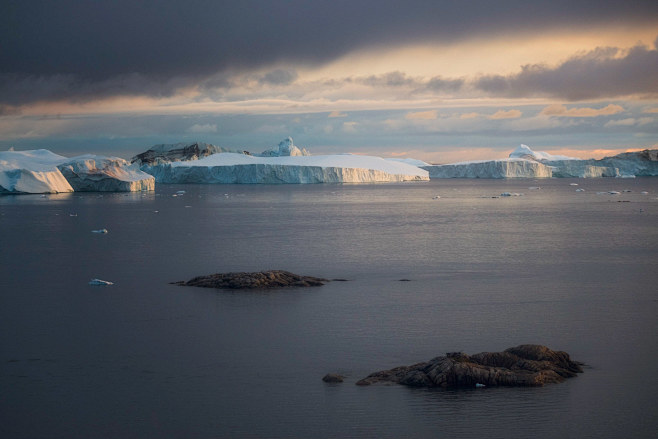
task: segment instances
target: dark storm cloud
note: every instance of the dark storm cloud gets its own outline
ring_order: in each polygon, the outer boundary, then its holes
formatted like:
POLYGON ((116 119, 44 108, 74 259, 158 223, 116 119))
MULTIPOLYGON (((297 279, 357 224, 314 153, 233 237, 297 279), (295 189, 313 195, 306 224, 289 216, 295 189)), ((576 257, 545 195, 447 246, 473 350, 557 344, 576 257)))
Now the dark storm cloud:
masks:
POLYGON ((264 74, 261 78, 258 79, 261 84, 280 85, 288 85, 295 81, 298 77, 297 72, 291 69, 277 69, 264 74))
POLYGON ((547 96, 574 101, 586 99, 607 98, 637 94, 648 96, 658 96, 658 38, 653 49, 637 46, 624 53, 615 48, 600 48, 582 55, 573 57, 557 67, 553 68, 542 65, 524 65, 520 73, 508 76, 492 75, 479 78, 474 84, 476 88, 496 96, 515 97, 547 96))
MULTIPOLYGON (((610 23, 651 23, 658 15, 658 3, 650 0, 540 0, 532 2, 516 0, 474 0, 465 5, 459 2, 438 0, 409 0, 404 2, 389 0, 289 0, 247 0, 235 1, 201 0, 143 0, 84 1, 66 0, 3 0, 0 16, 0 103, 17 104, 44 99, 91 99, 113 94, 169 95, 184 83, 191 83, 224 72, 237 72, 287 61, 311 65, 329 61, 352 50, 373 47, 385 47, 419 41, 455 41, 468 36, 544 30, 551 28, 585 27, 610 23)), ((292 79, 271 77, 275 81, 292 79)))

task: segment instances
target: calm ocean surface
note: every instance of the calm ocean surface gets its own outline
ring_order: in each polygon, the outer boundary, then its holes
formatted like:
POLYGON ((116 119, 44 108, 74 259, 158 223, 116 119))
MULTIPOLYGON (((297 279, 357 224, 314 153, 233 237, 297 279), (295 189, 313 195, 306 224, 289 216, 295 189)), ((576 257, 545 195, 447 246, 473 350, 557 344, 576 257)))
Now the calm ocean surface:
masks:
POLYGON ((0 434, 4 438, 359 438, 363 437, 410 438, 656 438, 658 420, 658 178, 638 179, 448 180, 419 183, 367 185, 158 185, 156 193, 4 196, 0 198, 0 434), (496 351, 524 343, 546 344, 588 364, 584 374, 563 384, 527 389, 418 390, 400 386, 358 387, 353 384, 373 371, 424 361, 451 351, 496 351), (169 285, 203 273, 284 269, 301 274, 350 280, 315 288, 252 292, 234 292, 169 285), (329 386, 320 380, 329 371, 348 376, 343 384, 329 386), (94 287, 87 284, 92 277, 112 281, 114 286, 94 287), (487 198, 507 191, 524 193, 519 197, 487 198), (109 234, 90 233, 105 227, 109 234), (614 190, 621 194, 596 194, 614 190))

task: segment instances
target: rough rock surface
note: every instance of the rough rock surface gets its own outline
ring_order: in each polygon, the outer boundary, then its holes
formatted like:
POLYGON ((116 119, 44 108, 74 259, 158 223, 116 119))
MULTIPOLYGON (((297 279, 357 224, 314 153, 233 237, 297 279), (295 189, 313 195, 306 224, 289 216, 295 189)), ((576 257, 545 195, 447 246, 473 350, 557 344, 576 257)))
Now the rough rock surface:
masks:
POLYGON ((520 345, 501 352, 485 352, 469 356, 460 352, 437 357, 427 362, 376 372, 357 382, 356 385, 367 385, 381 383, 393 383, 416 387, 476 387, 476 385, 493 386, 541 386, 545 384, 561 382, 582 372, 581 363, 572 361, 567 353, 553 350, 541 345, 520 345))
POLYGON ((172 144, 160 144, 152 147, 146 151, 135 156, 131 160, 132 163, 137 163, 140 165, 154 165, 164 163, 169 163, 179 161, 193 161, 214 154, 226 152, 239 152, 225 148, 210 144, 200 142, 196 142, 191 144, 182 143, 172 144))
POLYGON ((325 382, 330 383, 342 383, 344 380, 344 376, 334 373, 328 373, 321 379, 325 382))
POLYGON ((196 277, 188 281, 173 282, 177 285, 227 289, 247 289, 268 288, 320 286, 330 281, 326 279, 308 276, 303 276, 280 270, 272 270, 260 272, 240 272, 220 273, 196 277))

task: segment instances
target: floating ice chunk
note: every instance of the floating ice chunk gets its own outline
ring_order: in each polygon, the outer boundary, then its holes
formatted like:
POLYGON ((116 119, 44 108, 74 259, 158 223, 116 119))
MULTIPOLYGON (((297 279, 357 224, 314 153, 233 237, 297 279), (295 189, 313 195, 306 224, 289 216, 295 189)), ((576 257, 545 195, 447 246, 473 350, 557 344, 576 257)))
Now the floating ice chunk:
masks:
POLYGON ((108 230, 103 228, 104 229, 92 230, 92 233, 103 234, 107 234, 108 232, 108 230))
POLYGON ((433 199, 438 199, 442 198, 438 195, 437 195, 432 198, 433 199))
POLYGON ((539 190, 542 188, 540 187, 530 187, 527 189, 532 190, 539 190))
POLYGON ((102 286, 109 285, 113 285, 113 282, 103 280, 99 279, 92 279, 89 283, 89 285, 102 286))
POLYGON ((585 190, 586 189, 579 188, 575 190, 577 191, 575 192, 584 192, 585 190))
POLYGON ((475 385, 476 388, 482 388, 487 386, 485 384, 477 383, 475 385))
POLYGON ((570 183, 570 186, 578 186, 578 183, 570 183))
POLYGON ((617 195, 621 193, 618 191, 608 191, 608 194, 613 195, 617 195))
POLYGON ((184 190, 179 190, 181 191, 177 191, 176 194, 179 195, 183 195, 187 192, 184 190))
POLYGON ((500 196, 505 197, 510 197, 514 196, 516 197, 524 195, 522 193, 518 193, 504 192, 505 193, 501 193, 500 196))
POLYGON ((646 191, 639 192, 643 195, 647 195, 649 193, 647 191, 646 191))

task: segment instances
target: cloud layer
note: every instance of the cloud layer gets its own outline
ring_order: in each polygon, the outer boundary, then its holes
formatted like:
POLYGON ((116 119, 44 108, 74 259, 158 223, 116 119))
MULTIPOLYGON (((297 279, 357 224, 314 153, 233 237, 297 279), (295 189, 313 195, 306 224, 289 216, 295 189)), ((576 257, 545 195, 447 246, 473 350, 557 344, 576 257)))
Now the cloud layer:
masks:
MULTIPOLYGON (((5 1, 0 19, 0 39, 3 43, 0 57, 0 104, 15 105, 43 100, 85 100, 122 95, 169 96, 205 81, 207 86, 220 85, 228 78, 251 71, 269 70, 257 79, 261 85, 281 86, 294 82, 298 76, 294 69, 268 68, 277 64, 288 63, 298 66, 319 65, 356 50, 400 46, 421 41, 445 44, 467 38, 513 32, 519 35, 559 28, 603 26, 622 21, 630 25, 645 25, 656 21, 658 6, 657 2, 638 0, 608 0, 595 2, 574 0, 543 0, 532 2, 475 0, 465 7, 457 2, 426 0, 412 0, 402 5, 394 0, 365 0, 356 2, 344 0, 290 1, 245 0, 239 2, 199 0, 182 3, 177 0, 90 2, 45 1, 5 1)), ((599 75, 609 68, 607 84, 620 72, 625 84, 617 84, 618 93, 634 92, 635 88, 652 89, 656 85, 627 71, 631 63, 634 70, 655 65, 655 52, 638 49, 615 65, 616 58, 572 61, 556 71, 533 65, 514 77, 485 77, 478 83, 479 89, 496 95, 520 95, 538 91, 549 94, 561 93, 569 99, 594 96, 595 85, 574 83, 568 91, 560 91, 548 84, 546 76, 559 75, 566 77, 579 69, 597 69, 599 75)), ((444 79, 438 76, 425 84, 429 90, 459 89, 463 84, 461 79, 444 79)), ((405 77, 363 78, 368 85, 404 85, 405 77)))

